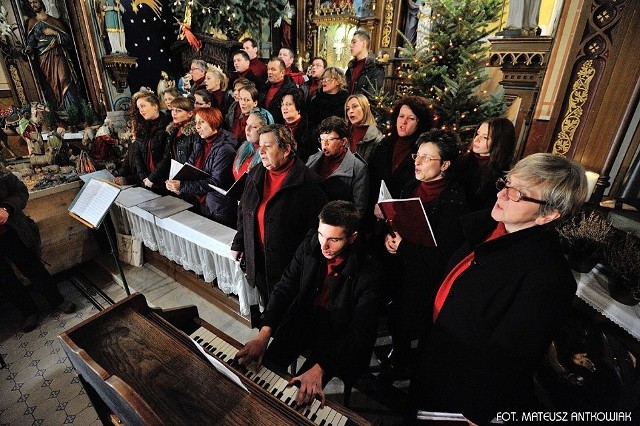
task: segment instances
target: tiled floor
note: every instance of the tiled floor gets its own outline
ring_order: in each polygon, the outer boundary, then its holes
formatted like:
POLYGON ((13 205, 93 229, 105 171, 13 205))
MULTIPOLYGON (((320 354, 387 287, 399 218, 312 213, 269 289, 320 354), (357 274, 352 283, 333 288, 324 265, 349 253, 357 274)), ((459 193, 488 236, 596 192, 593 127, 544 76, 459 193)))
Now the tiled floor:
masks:
MULTIPOLYGON (((57 336, 63 331, 96 313, 97 309, 68 281, 61 281, 60 288, 65 297, 79 305, 76 313, 67 315, 49 309, 43 311, 39 327, 28 334, 20 331, 21 318, 17 310, 7 303, 0 302, 0 352, 7 363, 7 369, 0 369, 0 425, 60 425, 65 424, 88 425, 100 425, 99 420, 80 384, 74 370, 61 347, 57 336)), ((131 289, 143 293, 150 305, 166 308, 196 304, 200 317, 242 342, 250 340, 257 333, 232 318, 150 265, 145 265, 139 268, 125 267, 126 278, 131 289)), ((378 417, 386 425, 401 424, 401 418, 386 406, 393 399, 402 399, 402 393, 395 388, 386 389, 381 396, 377 384, 373 383, 375 400, 355 389, 352 396, 351 408, 368 418, 378 417), (385 401, 384 405, 375 401, 385 401)), ((123 289, 113 282, 112 276, 94 264, 82 266, 81 271, 109 296, 116 301, 123 299, 126 295, 123 289)), ((339 380, 332 380, 325 390, 329 398, 341 401, 342 385, 339 380)), ((110 260, 102 258, 103 263, 110 260)), ((43 307, 44 301, 38 300, 43 307)))

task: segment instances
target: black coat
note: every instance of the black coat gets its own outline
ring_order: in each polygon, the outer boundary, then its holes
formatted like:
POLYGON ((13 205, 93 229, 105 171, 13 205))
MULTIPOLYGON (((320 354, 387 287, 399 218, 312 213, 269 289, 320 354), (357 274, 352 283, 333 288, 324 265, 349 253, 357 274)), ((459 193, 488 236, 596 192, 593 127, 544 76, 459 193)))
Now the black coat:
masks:
MULTIPOLYGON (((297 248, 310 228, 318 227, 318 214, 327 201, 321 178, 305 166, 297 157, 293 166, 280 189, 268 203, 265 213, 265 247, 263 268, 266 273, 267 294, 261 294, 264 303, 268 303, 268 295, 279 280, 284 270, 291 260, 297 248)), ((238 210, 237 231, 231 247, 232 250, 244 252, 247 278, 250 285, 256 287, 256 260, 262 259, 257 226, 256 213, 263 195, 264 182, 266 169, 259 164, 249 172, 238 210)))
MULTIPOLYGON (((460 218, 466 211, 465 194, 461 186, 454 180, 450 180, 446 187, 437 199, 424 207, 438 247, 422 246, 403 239, 398 247, 397 254, 402 266, 402 278, 397 290, 396 302, 400 304, 401 323, 413 333, 422 331, 422 325, 425 319, 426 306, 434 286, 441 283, 446 265, 451 256, 464 240, 460 218)), ((413 192, 420 182, 414 179, 406 185, 402 192, 401 198, 411 198, 413 192)))
MULTIPOLYGON (((195 144, 200 138, 195 128, 195 120, 192 118, 183 126, 181 136, 177 137, 178 129, 173 122, 166 127, 167 137, 165 152, 163 159, 154 171, 150 174, 149 178, 152 182, 156 183, 156 179, 161 176, 168 176, 172 159, 182 164, 186 163, 189 159, 195 144)), ((157 182, 161 184, 163 182, 157 182)))
POLYGON ((5 170, 0 170, 0 208, 4 208, 8 211, 9 215, 8 219, 5 225, 15 230, 21 241, 39 257, 40 243, 40 235, 37 226, 33 220, 24 214, 23 210, 26 206, 29 198, 28 190, 24 183, 13 174, 5 170))
POLYGON ((355 57, 351 59, 346 70, 345 75, 347 83, 347 89, 350 94, 362 94, 371 100, 373 94, 376 90, 383 87, 385 74, 383 66, 378 64, 377 65, 375 56, 370 52, 365 60, 364 68, 358 76, 357 81, 353 82, 352 79, 353 70, 356 63, 355 57))
MULTIPOLYGON (((576 282, 559 245, 557 234, 547 226, 533 226, 498 238, 488 242, 483 242, 497 225, 491 218, 488 211, 480 211, 463 217, 463 230, 466 241, 452 258, 447 269, 451 269, 473 250, 476 259, 455 281, 435 323, 428 321, 426 330, 421 337, 419 365, 411 379, 410 394, 414 408, 432 411, 459 412, 472 421, 481 424, 487 423, 500 411, 517 411, 533 389, 533 373, 568 313, 576 291, 576 282)), ((431 319, 436 287, 429 303, 429 314, 431 319)))
POLYGON ((162 175, 156 173, 152 176, 148 166, 149 150, 156 168, 160 165, 165 154, 167 138, 166 127, 171 119, 170 115, 160 111, 160 117, 156 123, 145 123, 145 134, 136 134, 136 141, 134 145, 134 163, 136 171, 141 181, 149 177, 152 182, 160 184, 164 187, 164 182, 168 176, 168 169, 163 172, 167 173, 162 175), (150 176, 154 177, 151 180, 150 176))
POLYGON ((307 108, 310 122, 310 127, 315 135, 317 135, 317 126, 325 119, 331 116, 336 116, 342 118, 345 116, 345 102, 349 95, 346 90, 342 90, 335 94, 329 94, 322 92, 321 88, 318 88, 310 102, 307 108))
POLYGON ((273 83, 267 82, 266 84, 259 93, 259 106, 268 110, 272 115, 275 123, 284 124, 284 121, 281 110, 281 104, 283 96, 287 93, 291 93, 293 91, 299 91, 302 95, 302 92, 290 76, 285 75, 283 84, 275 94, 268 108, 265 105, 266 96, 273 83))
POLYGON ((311 139, 311 129, 307 115, 303 113, 296 129, 293 135, 296 142, 296 154, 301 161, 306 162, 310 156, 318 152, 319 144, 317 140, 311 139))
POLYGON ((498 191, 495 184, 496 180, 503 175, 491 171, 487 166, 481 167, 474 153, 470 152, 462 155, 455 164, 454 168, 456 178, 465 191, 469 208, 469 211, 474 211, 492 208, 496 201, 498 191))
MULTIPOLYGON (((378 282, 379 275, 377 262, 366 251, 364 245, 357 239, 348 250, 343 269, 335 276, 329 277, 328 282, 330 297, 330 312, 327 319, 333 342, 322 351, 309 354, 308 358, 320 364, 327 378, 343 372, 355 374, 368 366, 377 332, 377 310, 379 305, 378 282)), ((327 272, 327 263, 321 252, 316 229, 310 231, 298 248, 292 260, 272 292, 269 303, 262 317, 262 323, 275 329, 274 344, 282 336, 294 336, 299 332, 309 328, 314 300, 319 291, 319 284, 323 282, 327 272), (289 332, 290 328, 296 332, 289 332)))

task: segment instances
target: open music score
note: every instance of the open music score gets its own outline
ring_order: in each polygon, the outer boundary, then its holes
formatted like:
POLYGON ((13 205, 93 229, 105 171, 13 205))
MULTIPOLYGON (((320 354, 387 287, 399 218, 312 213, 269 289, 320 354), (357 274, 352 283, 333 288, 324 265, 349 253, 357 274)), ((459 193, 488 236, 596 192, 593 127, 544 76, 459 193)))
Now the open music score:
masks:
POLYGON ((103 180, 93 178, 83 185, 82 189, 78 193, 70 205, 68 209, 72 217, 76 218, 91 228, 98 228, 112 204, 120 193, 121 188, 114 184, 103 180))

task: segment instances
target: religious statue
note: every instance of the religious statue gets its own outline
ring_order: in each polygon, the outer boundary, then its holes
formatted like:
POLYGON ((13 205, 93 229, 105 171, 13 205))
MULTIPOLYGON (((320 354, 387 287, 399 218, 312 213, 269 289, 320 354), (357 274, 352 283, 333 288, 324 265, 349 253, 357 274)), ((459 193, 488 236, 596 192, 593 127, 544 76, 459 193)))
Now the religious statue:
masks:
POLYGON ((525 35, 535 35, 535 32, 538 27, 538 22, 541 0, 511 0, 509 6, 509 12, 507 20, 506 29, 521 29, 524 36, 525 35))
POLYGON ((78 80, 73 69, 73 64, 68 50, 73 48, 72 37, 61 21, 47 14, 42 0, 29 0, 29 5, 36 16, 27 19, 27 41, 29 54, 37 55, 36 61, 48 86, 47 92, 52 92, 58 109, 65 109, 71 105, 79 105, 78 86, 78 80))
POLYGON ((276 22, 274 23, 274 27, 281 27, 281 46, 290 48, 295 51, 293 37, 293 29, 295 13, 295 8, 287 1, 284 8, 282 16, 278 18, 276 22))
POLYGON ((105 31, 111 48, 111 54, 126 54, 127 52, 125 45, 125 34, 122 19, 122 14, 125 10, 120 0, 100 0, 96 5, 96 10, 99 16, 100 30, 105 31))

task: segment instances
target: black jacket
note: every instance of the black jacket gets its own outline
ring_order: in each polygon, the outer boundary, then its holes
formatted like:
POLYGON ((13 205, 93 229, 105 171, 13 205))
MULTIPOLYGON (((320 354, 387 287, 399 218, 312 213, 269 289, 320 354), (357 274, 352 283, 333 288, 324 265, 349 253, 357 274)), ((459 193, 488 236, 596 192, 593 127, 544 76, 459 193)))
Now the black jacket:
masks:
POLYGON ((498 174, 493 172, 487 166, 481 167, 473 151, 462 155, 455 164, 454 168, 456 178, 465 191, 469 208, 469 211, 474 211, 492 208, 496 201, 498 191, 495 183, 498 178, 503 176, 504 173, 498 174))
POLYGON ((182 164, 187 163, 195 144, 200 138, 195 128, 195 120, 192 118, 183 126, 181 136, 177 137, 178 129, 172 121, 166 128, 167 138, 164 157, 153 172, 150 174, 149 179, 155 183, 157 178, 163 176, 168 176, 172 159, 182 164))
POLYGON ((149 152, 151 153, 156 169, 162 161, 165 153, 167 137, 166 128, 171 118, 170 114, 160 112, 160 116, 157 122, 151 123, 145 123, 146 134, 136 134, 136 141, 134 145, 134 162, 136 171, 141 181, 148 177, 152 182, 160 184, 164 187, 164 182, 168 176, 168 168, 165 174, 161 175, 157 172, 152 175, 152 171, 150 171, 148 166, 149 152))
MULTIPOLYGON (((471 252, 475 252, 475 260, 455 281, 435 323, 427 320, 427 328, 420 340, 419 364, 411 380, 410 394, 414 408, 432 411, 459 412, 477 424, 486 424, 500 411, 518 411, 533 389, 533 373, 568 313, 576 291, 576 282, 559 245, 557 234, 548 226, 533 226, 498 238, 488 242, 483 242, 497 225, 486 210, 465 216, 462 223, 466 241, 451 259, 447 271, 452 268, 471 252)), ((432 318, 433 302, 438 283, 429 302, 429 318, 432 318)))
POLYGON ((23 210, 26 206, 29 198, 29 193, 27 188, 24 183, 13 174, 5 170, 0 170, 0 208, 4 208, 8 211, 9 215, 8 219, 5 225, 15 230, 21 241, 39 257, 40 255, 40 235, 37 226, 33 220, 24 214, 23 210))
POLYGON ((290 76, 285 75, 283 84, 275 94, 268 108, 265 105, 266 96, 273 83, 267 82, 260 92, 259 97, 259 106, 260 106, 268 110, 273 116, 275 123, 285 124, 282 114, 280 106, 284 95, 288 92, 295 91, 299 91, 302 93, 296 84, 290 76))
MULTIPOLYGON (((265 214, 265 241, 264 264, 261 269, 266 271, 267 288, 265 294, 261 294, 265 304, 274 285, 280 280, 282 273, 291 260, 297 248, 309 229, 317 227, 319 212, 327 201, 321 178, 305 166, 297 157, 293 166, 280 189, 273 197, 267 206, 265 214)), ((256 216, 257 209, 262 199, 266 169, 262 165, 258 165, 249 172, 238 210, 237 231, 230 249, 245 252, 247 280, 251 286, 256 286, 256 260, 261 258, 256 216)))
MULTIPOLYGON (((357 239, 348 250, 343 269, 335 276, 329 277, 328 282, 330 298, 329 328, 334 339, 333 344, 318 352, 309 354, 310 359, 320 364, 326 376, 333 377, 337 371, 357 373, 368 366, 377 332, 377 310, 379 305, 378 284, 379 273, 377 263, 366 251, 364 245, 357 239)), ((298 248, 292 260, 272 292, 269 303, 263 315, 263 324, 275 329, 274 342, 281 336, 291 336, 287 328, 293 328, 297 330, 307 328, 314 301, 320 290, 319 284, 323 282, 327 272, 327 263, 321 252, 316 229, 310 231, 298 248)))
POLYGON ((347 83, 347 89, 350 94, 363 94, 371 100, 373 94, 376 88, 379 89, 383 87, 385 74, 384 69, 381 65, 376 63, 375 56, 370 52, 365 60, 364 68, 358 76, 357 81, 352 81, 353 70, 357 61, 353 57, 349 63, 345 75, 347 83))
POLYGON ((308 106, 308 114, 310 122, 310 126, 317 138, 317 126, 326 118, 333 116, 344 118, 345 114, 345 102, 349 95, 346 90, 342 90, 335 94, 329 94, 322 92, 321 88, 318 88, 308 106))

